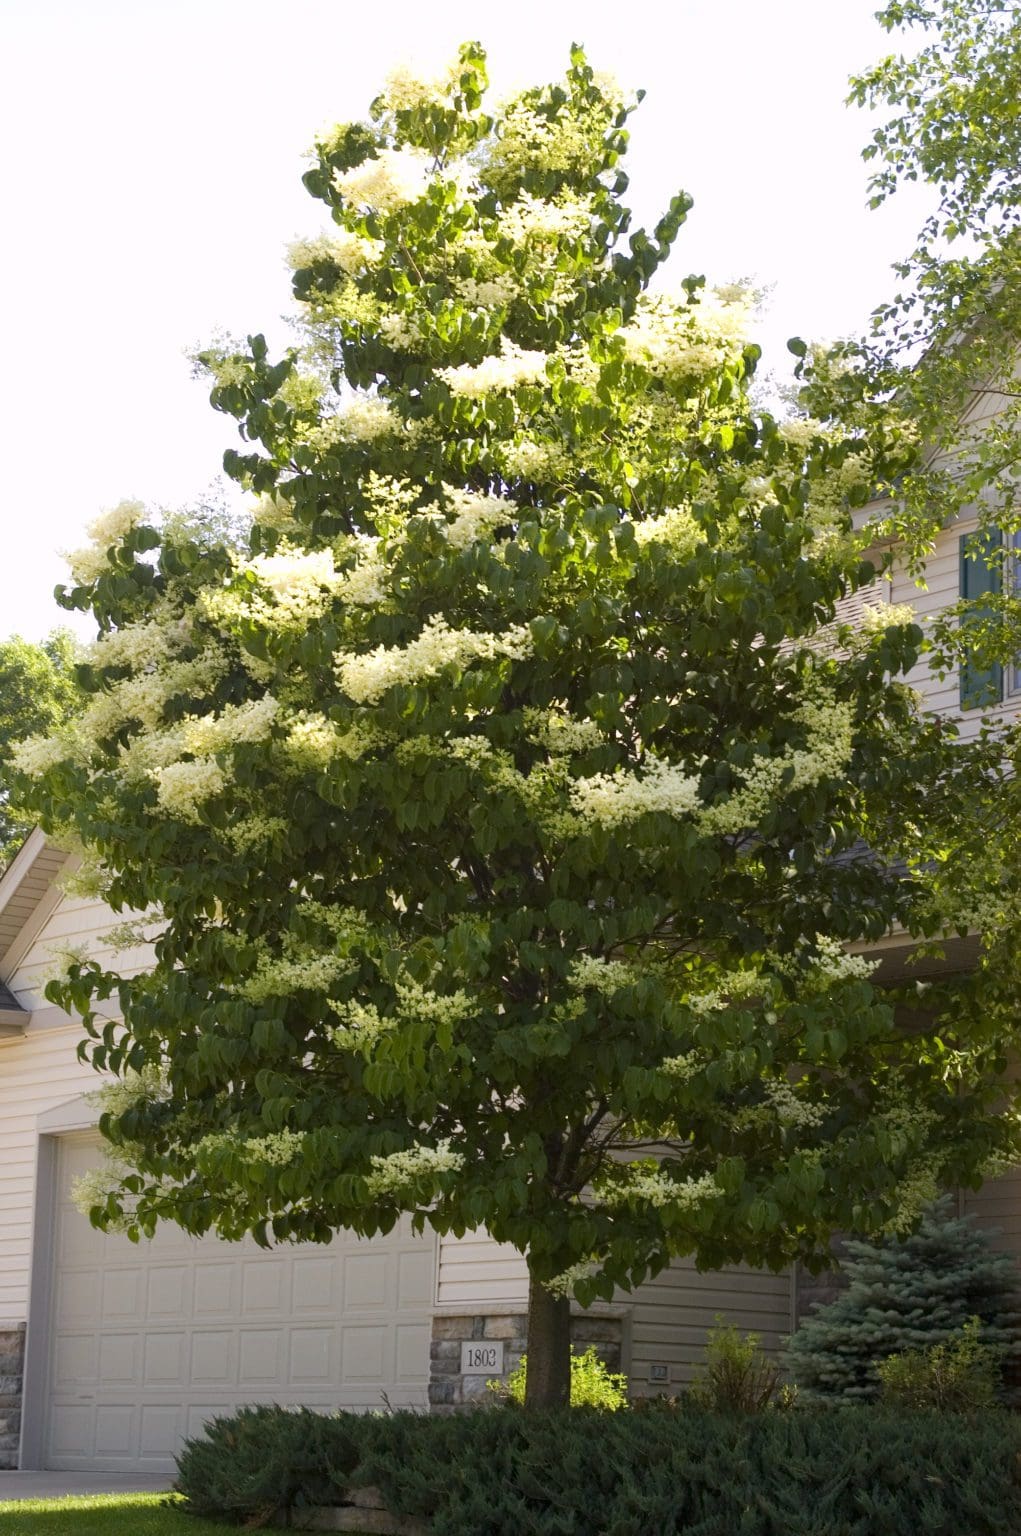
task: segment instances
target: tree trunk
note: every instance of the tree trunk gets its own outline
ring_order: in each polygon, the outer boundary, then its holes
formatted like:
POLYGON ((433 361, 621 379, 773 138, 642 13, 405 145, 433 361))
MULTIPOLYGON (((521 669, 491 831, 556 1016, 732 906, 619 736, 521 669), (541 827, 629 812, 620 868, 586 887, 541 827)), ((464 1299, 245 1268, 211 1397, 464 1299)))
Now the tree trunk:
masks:
POLYGON ((554 1297, 530 1272, 527 1332, 526 1407, 545 1408, 567 1406, 570 1399, 570 1300, 566 1297, 554 1297))

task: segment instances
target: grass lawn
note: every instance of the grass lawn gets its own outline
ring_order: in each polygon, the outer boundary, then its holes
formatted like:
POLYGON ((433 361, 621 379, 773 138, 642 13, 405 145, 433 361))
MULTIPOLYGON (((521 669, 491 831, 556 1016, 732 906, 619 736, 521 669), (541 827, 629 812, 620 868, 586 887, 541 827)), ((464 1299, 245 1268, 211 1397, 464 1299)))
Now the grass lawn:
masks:
POLYGON ((79 1496, 0 1503, 0 1531, 5 1536, 226 1536, 232 1527, 190 1517, 174 1507, 165 1493, 79 1496))

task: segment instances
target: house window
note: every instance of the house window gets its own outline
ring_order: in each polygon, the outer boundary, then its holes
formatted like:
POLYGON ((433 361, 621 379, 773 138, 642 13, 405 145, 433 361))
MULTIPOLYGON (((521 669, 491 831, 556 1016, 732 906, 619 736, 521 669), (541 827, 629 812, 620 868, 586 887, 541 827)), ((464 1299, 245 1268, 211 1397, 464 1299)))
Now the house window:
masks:
MULTIPOLYGON (((1021 530, 1017 530, 1008 536, 1009 552, 1007 563, 1007 578, 1008 590, 1014 598, 1021 598, 1021 530)), ((1011 697, 1021 696, 1021 654, 1008 669, 1007 692, 1011 697)))
MULTIPOLYGON (((1000 593, 1002 589, 1003 563, 992 556, 1003 545, 1002 535, 996 529, 981 529, 960 537, 960 597, 974 603, 977 615, 982 613, 981 597, 1000 593)), ((1002 702, 1004 695, 1004 668, 998 663, 982 664, 966 656, 962 661, 960 672, 960 707, 962 711, 987 707, 1002 702)), ((1021 689, 1021 668, 1012 665, 1008 670, 1008 686, 1012 692, 1016 681, 1021 689)), ((1011 572, 1015 568, 1011 559, 1011 572)))

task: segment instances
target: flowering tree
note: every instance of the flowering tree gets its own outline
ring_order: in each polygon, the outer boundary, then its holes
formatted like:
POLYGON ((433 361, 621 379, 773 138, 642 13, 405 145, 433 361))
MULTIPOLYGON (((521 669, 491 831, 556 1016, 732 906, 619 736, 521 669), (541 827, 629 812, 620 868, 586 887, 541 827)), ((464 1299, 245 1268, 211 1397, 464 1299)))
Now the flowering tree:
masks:
POLYGON ((482 1226, 528 1255, 530 1401, 566 1399, 569 1300, 609 1296, 683 1253, 706 1265, 820 1260, 832 1229, 906 1222, 939 1181, 964 1179, 1013 1138, 1013 1120, 990 1110, 1000 1039, 979 1016, 964 1038, 934 1011, 905 1032, 852 946, 900 924, 932 933, 947 905, 924 870, 946 855, 961 809, 995 790, 978 756, 919 714, 901 682, 921 639, 909 615, 871 606, 860 632, 834 624, 837 600, 874 579, 850 513, 915 450, 877 423, 866 437, 752 411, 748 295, 687 279, 673 295, 648 293, 689 208, 679 196, 653 233, 627 234, 622 157, 629 106, 574 50, 566 80, 485 112, 483 55, 471 46, 437 86, 394 77, 370 116, 321 140, 305 184, 331 210, 331 231, 292 250, 304 345, 274 362, 261 338, 205 353, 215 407, 237 418, 245 445, 225 465, 257 498, 245 555, 125 504, 76 558, 67 604, 93 610, 101 630, 83 675, 91 700, 76 729, 22 748, 24 782, 46 824, 77 837, 113 907, 145 910, 163 927, 151 973, 122 976, 83 959, 50 994, 84 1014, 91 1062, 124 1078, 102 1124, 130 1167, 94 1197, 94 1220, 148 1234, 160 1218, 233 1237, 326 1241, 338 1227, 385 1232, 404 1211, 444 1233, 482 1226))

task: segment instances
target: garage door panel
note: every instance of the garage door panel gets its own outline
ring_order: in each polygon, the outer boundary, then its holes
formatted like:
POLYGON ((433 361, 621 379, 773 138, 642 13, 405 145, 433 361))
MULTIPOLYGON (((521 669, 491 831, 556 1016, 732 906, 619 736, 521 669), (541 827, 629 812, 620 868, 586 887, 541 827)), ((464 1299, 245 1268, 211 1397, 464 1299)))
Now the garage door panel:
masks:
POLYGON ((399 1308, 430 1307, 434 1282, 434 1268, 432 1254, 428 1252, 403 1252, 398 1255, 397 1272, 397 1304, 399 1308))
POLYGON ((140 1408, 140 1432, 139 1457, 143 1460, 157 1459, 163 1461, 172 1458, 182 1439, 182 1410, 176 1405, 142 1404, 140 1408))
POLYGON ((336 1257, 323 1257, 311 1259, 296 1257, 292 1263, 292 1315, 302 1316, 316 1313, 334 1315, 339 1311, 340 1299, 337 1293, 338 1266, 336 1257))
POLYGON ((378 1409, 384 1393, 394 1404, 426 1405, 435 1259, 434 1237, 415 1237, 407 1218, 387 1236, 365 1239, 343 1232, 329 1246, 262 1250, 251 1240, 232 1245, 211 1237, 196 1240, 162 1227, 154 1241, 132 1245, 121 1235, 96 1234, 67 1198, 72 1175, 96 1166, 102 1156, 94 1139, 74 1135, 61 1140, 47 1410, 47 1465, 72 1469, 174 1471, 173 1455, 184 1437, 200 1434, 205 1422, 256 1401, 302 1404, 327 1413, 337 1408, 378 1409))
POLYGON ((185 1265, 156 1265, 148 1271, 146 1306, 146 1320, 156 1322, 178 1321, 189 1317, 191 1308, 192 1271, 185 1265))
POLYGON ((362 1385, 369 1382, 384 1382, 389 1374, 386 1367, 385 1350, 389 1330, 380 1326, 365 1325, 361 1326, 347 1325, 342 1329, 341 1356, 341 1382, 362 1385))
POLYGON ((225 1262, 204 1262, 197 1260, 194 1273, 194 1317, 204 1319, 235 1316, 238 1307, 236 1266, 225 1262))
POLYGON ((118 1323, 128 1320, 142 1322, 142 1286, 146 1276, 137 1266, 129 1267, 112 1267, 105 1270, 102 1275, 101 1300, 101 1313, 103 1320, 118 1323))
POLYGON ((75 1269, 58 1271, 55 1293, 55 1319, 58 1326, 71 1325, 80 1322, 92 1323, 98 1314, 101 1282, 100 1270, 75 1269))
POLYGON ((270 1386, 282 1380, 282 1366, 281 1329, 246 1329, 241 1331, 239 1343, 239 1384, 244 1387, 251 1386, 270 1386))
POLYGON ((248 1317, 263 1314, 279 1314, 285 1304, 284 1284, 285 1272, 285 1261, 265 1258, 246 1261, 242 1267, 242 1315, 248 1317))
POLYGON ((150 1387, 159 1389, 182 1388, 188 1384, 188 1337, 182 1332, 147 1333, 144 1340, 144 1380, 150 1387))
POLYGON ((141 1386, 142 1382, 140 1367, 141 1339, 138 1334, 105 1333, 99 1337, 98 1380, 105 1384, 141 1386))
POLYGON ((323 1387, 336 1378, 336 1360, 336 1328, 323 1326, 316 1328, 291 1328, 289 1336, 289 1352, 288 1376, 292 1384, 323 1387))
POLYGON ((98 1358, 99 1340, 95 1334, 82 1334, 60 1333, 56 1339, 53 1358, 53 1384, 58 1387, 84 1386, 94 1384, 98 1377, 98 1358))

